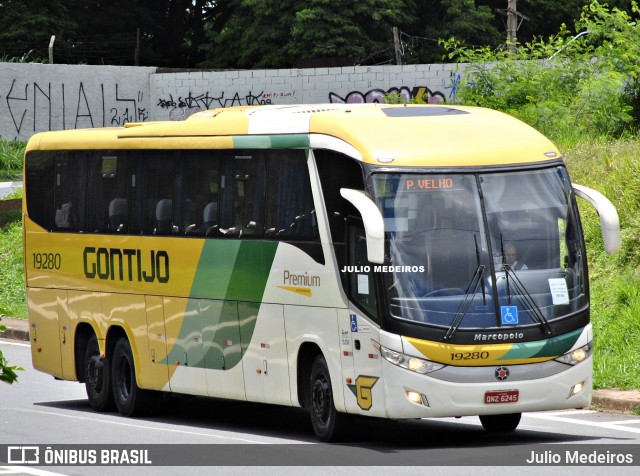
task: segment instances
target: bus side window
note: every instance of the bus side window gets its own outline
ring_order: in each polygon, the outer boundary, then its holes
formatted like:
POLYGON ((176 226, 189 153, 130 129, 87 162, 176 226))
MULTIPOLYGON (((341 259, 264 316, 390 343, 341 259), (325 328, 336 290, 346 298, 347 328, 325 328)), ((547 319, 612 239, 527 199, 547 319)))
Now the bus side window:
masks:
POLYGON ((246 151, 236 150, 229 153, 235 154, 233 158, 225 157, 223 168, 224 172, 221 183, 222 195, 222 211, 220 221, 219 236, 233 238, 261 238, 264 234, 264 206, 265 166, 264 153, 260 151, 246 151))
POLYGON ((219 180, 219 156, 217 151, 185 151, 183 157, 180 161, 181 167, 176 193, 178 207, 177 212, 179 227, 179 233, 188 236, 216 236, 218 226, 219 180))
MULTIPOLYGON (((325 207, 330 228, 331 240, 333 244, 339 271, 346 265, 345 236, 348 217, 360 217, 359 213, 351 203, 343 198, 340 193, 341 188, 360 190, 365 190, 362 165, 355 160, 343 154, 334 151, 319 149, 315 149, 313 152, 321 184, 325 207)), ((347 290, 346 273, 341 273, 343 287, 347 290)))
POLYGON ((267 163, 267 174, 266 227, 265 238, 281 240, 315 240, 318 236, 318 230, 306 158, 306 154, 301 150, 274 150, 269 152, 269 159, 267 163))
POLYGON ((350 216, 359 217, 359 212, 346 200, 340 194, 340 188, 346 188, 364 190, 364 181, 361 165, 353 159, 337 152, 326 150, 314 150, 314 154, 323 192, 330 227, 332 242, 337 243, 344 243, 346 219, 350 216))
POLYGON ((72 153, 62 153, 56 158, 54 190, 54 230, 65 231, 83 231, 85 223, 85 207, 86 161, 83 156, 84 151, 72 153))
POLYGON ((174 180, 173 151, 134 151, 131 160, 131 167, 132 173, 130 177, 131 197, 131 214, 130 227, 131 233, 146 235, 161 234, 170 234, 174 232, 175 218, 175 207, 173 201, 174 180))
POLYGON ((128 233, 128 195, 127 188, 128 176, 127 157, 125 153, 109 153, 101 151, 90 156, 88 162, 89 185, 91 192, 88 198, 91 203, 87 210, 87 224, 86 231, 101 233, 128 233))
POLYGON ((54 226, 54 216, 55 212, 54 205, 55 161, 55 155, 60 152, 42 151, 32 151, 27 154, 25 162, 25 177, 26 185, 25 189, 27 196, 27 204, 29 217, 40 226, 47 230, 52 230, 54 226))

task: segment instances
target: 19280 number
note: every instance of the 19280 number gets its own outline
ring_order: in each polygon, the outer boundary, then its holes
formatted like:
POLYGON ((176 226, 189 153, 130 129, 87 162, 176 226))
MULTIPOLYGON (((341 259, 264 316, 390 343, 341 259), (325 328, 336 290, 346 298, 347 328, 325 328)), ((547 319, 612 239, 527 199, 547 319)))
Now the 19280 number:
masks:
POLYGON ((469 352, 451 353, 451 360, 473 360, 480 359, 484 360, 489 358, 489 352, 484 351, 482 352, 469 352))
POLYGON ((58 253, 33 253, 33 265, 34 269, 56 270, 60 269, 61 263, 61 255, 58 253))

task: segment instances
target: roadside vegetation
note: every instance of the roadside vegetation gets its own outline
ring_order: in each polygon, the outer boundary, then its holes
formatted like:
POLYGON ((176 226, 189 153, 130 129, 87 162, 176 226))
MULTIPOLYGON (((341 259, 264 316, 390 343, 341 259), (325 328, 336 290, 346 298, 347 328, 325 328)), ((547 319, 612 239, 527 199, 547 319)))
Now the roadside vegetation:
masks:
POLYGON ((0 182, 11 181, 21 181, 23 158, 25 147, 25 143, 17 141, 6 141, 0 139, 0 182))
MULTIPOLYGON (((26 317, 26 303, 22 243, 22 231, 21 208, 0 209, 0 316, 8 316, 22 318, 26 317)), ((23 191, 19 190, 9 196, 3 197, 3 201, 12 199, 21 198, 23 191)))
MULTIPOLYGON (((0 210, 0 318, 7 316, 26 317, 26 298, 25 294, 22 243, 22 225, 20 209, 5 209, 3 206, 0 210)), ((13 180, 19 179, 22 166, 22 156, 24 149, 25 143, 7 142, 0 140, 0 181, 13 180)), ((10 365, 0 349, 0 382, 11 384, 18 380, 17 372, 23 368, 10 365)), ((2 197, 4 201, 19 198, 23 195, 20 190, 6 197, 2 197)), ((0 337, 6 329, 0 320, 0 337)))

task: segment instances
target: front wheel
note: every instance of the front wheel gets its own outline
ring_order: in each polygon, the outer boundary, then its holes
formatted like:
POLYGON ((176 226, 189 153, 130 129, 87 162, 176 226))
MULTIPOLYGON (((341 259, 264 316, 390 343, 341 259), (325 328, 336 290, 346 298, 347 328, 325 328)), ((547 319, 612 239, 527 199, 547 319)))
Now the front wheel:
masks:
POLYGON ((97 337, 93 334, 89 339, 86 346, 84 358, 85 380, 85 387, 88 399, 90 404, 93 409, 100 412, 113 410, 115 406, 112 390, 109 360, 106 358, 101 358, 98 343, 97 337))
POLYGON ((521 418, 522 413, 512 413, 514 414, 491 415, 483 415, 479 417, 482 425, 485 429, 487 431, 491 433, 512 432, 517 428, 521 418))
POLYGON ((115 403, 120 414, 124 416, 136 416, 141 414, 150 412, 154 406, 154 393, 150 391, 144 390, 139 388, 136 381, 135 366, 132 351, 129 343, 126 338, 120 338, 117 342, 114 349, 111 362, 112 366, 112 384, 115 403))
POLYGON ((336 411, 334 404, 332 386, 328 367, 325 359, 322 355, 318 355, 314 360, 311 368, 310 379, 309 406, 312 425, 318 439, 324 442, 337 441, 345 436, 347 425, 347 415, 336 411))

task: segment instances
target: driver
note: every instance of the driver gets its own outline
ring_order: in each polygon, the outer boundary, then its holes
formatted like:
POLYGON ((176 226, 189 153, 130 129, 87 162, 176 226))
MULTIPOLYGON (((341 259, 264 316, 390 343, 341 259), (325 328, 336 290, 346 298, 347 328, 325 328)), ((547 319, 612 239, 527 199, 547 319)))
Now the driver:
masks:
POLYGON ((506 264, 509 264, 513 270, 527 270, 528 268, 526 264, 518 261, 517 256, 517 250, 516 246, 512 243, 505 244, 504 251, 506 264))

